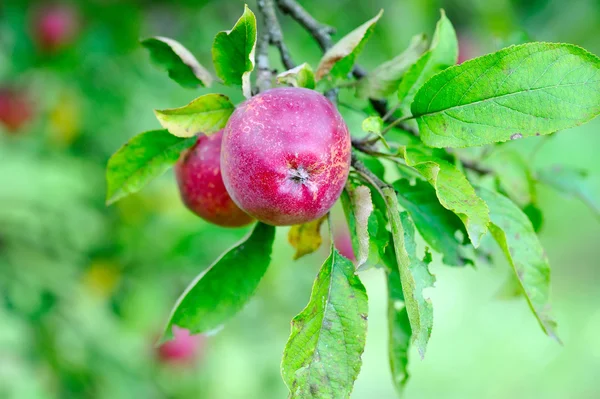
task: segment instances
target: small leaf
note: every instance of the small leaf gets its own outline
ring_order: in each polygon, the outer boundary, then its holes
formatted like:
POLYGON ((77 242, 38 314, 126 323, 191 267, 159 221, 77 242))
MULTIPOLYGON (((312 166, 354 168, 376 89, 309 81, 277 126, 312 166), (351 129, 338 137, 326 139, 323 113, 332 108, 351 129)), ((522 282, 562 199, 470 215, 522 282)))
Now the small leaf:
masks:
POLYGON ((365 186, 360 186, 351 191, 351 199, 356 220, 356 230, 352 233, 356 234, 358 241, 358 248, 356 266, 358 268, 364 264, 368 260, 370 243, 368 227, 369 218, 373 210, 373 205, 369 188, 365 186))
POLYGON ((513 269, 514 274, 520 283, 528 303, 544 332, 551 337, 558 340, 555 331, 556 323, 550 315, 549 308, 550 268, 545 252, 528 218, 512 201, 498 193, 481 188, 477 192, 486 202, 489 206, 491 219, 490 230, 493 236, 503 251, 513 269))
POLYGON ((417 179, 413 186, 404 178, 393 183, 398 195, 398 200, 400 204, 410 215, 423 239, 437 252, 443 254, 443 262, 448 265, 463 265, 469 262, 460 255, 459 248, 461 244, 455 235, 458 230, 464 230, 461 220, 452 212, 443 207, 437 197, 435 191, 429 183, 417 179))
MULTIPOLYGON (((395 387, 399 394, 401 394, 409 378, 408 365, 409 348, 412 334, 407 311, 404 301, 400 276, 395 258, 392 266, 390 265, 386 276, 388 291, 388 304, 387 308, 388 314, 388 353, 392 378, 395 387)), ((394 251, 390 247, 388 251, 394 251)), ((391 258, 394 258, 393 253, 391 258)))
POLYGON ((284 351, 282 363, 282 376, 289 390, 291 399, 318 398, 349 398, 354 382, 360 371, 366 338, 368 305, 366 291, 358 276, 354 272, 354 266, 351 261, 343 257, 332 246, 332 252, 322 267, 315 281, 309 302, 305 309, 292 320, 291 334, 284 351))
POLYGON ((591 193, 587 184, 588 173, 586 171, 562 165, 556 165, 548 168, 539 170, 537 174, 538 180, 542 183, 552 187, 566 195, 570 195, 578 199, 588 206, 600 220, 600 204, 597 200, 598 196, 591 193))
POLYGON ((381 140, 381 141, 388 150, 391 150, 391 148, 387 142, 382 134, 383 128, 384 123, 382 118, 378 116, 371 116, 363 120, 362 125, 362 130, 368 133, 373 133, 377 135, 381 140))
POLYGON ((419 58, 427 48, 427 41, 425 35, 421 34, 413 37, 407 49, 396 57, 382 64, 360 80, 357 86, 357 96, 364 98, 371 98, 382 99, 387 97, 397 91, 400 82, 407 71, 419 58))
POLYGON ((470 240, 474 247, 478 247, 481 239, 486 234, 489 221, 489 211, 484 201, 478 197, 473 188, 463 173, 450 163, 438 157, 426 155, 415 149, 408 149, 402 146, 401 151, 407 164, 413 167, 423 175, 435 189, 438 198, 442 206, 456 214, 463 222, 467 230, 470 240))
POLYGON ((345 36, 324 54, 316 71, 316 79, 321 80, 327 75, 334 85, 339 80, 346 79, 353 67, 356 59, 359 54, 372 33, 375 25, 383 13, 382 9, 377 15, 345 36))
POLYGON ((414 224, 406 212, 399 213, 399 206, 395 191, 387 186, 383 191, 387 207, 393 238, 396 260, 402 285, 403 294, 414 341, 423 359, 433 324, 433 308, 430 300, 424 297, 423 292, 425 288, 432 287, 435 280, 428 270, 428 265, 431 261, 431 255, 427 252, 424 260, 420 260, 416 254, 416 245, 414 237, 414 224))
POLYGON ((320 246, 322 242, 322 238, 320 232, 320 227, 327 217, 325 216, 321 218, 304 224, 292 226, 288 234, 288 240, 292 246, 297 250, 294 256, 294 261, 305 255, 315 252, 320 246))
POLYGON ((412 105, 412 114, 417 120, 423 142, 432 147, 469 147, 546 134, 580 125, 600 114, 600 59, 575 45, 550 43, 529 43, 524 45, 514 46, 466 62, 448 69, 433 77, 419 90, 412 105))
POLYGON ((171 338, 171 327, 176 326, 187 329, 194 334, 210 331, 218 327, 239 312, 250 299, 267 269, 270 262, 273 242, 275 237, 275 227, 258 222, 249 235, 225 253, 191 283, 180 297, 175 305, 165 330, 163 339, 171 338))
POLYGON ((134 137, 109 158, 106 172, 107 186, 107 204, 111 204, 128 195, 139 191, 153 179, 161 175, 177 162, 182 151, 192 146, 196 141, 195 137, 185 139, 173 136, 167 130, 155 130, 142 133, 134 137))
POLYGON ((185 88, 208 87, 212 84, 213 79, 211 75, 196 59, 191 52, 177 41, 164 37, 157 36, 143 40, 141 43, 149 51, 152 60, 168 72, 169 77, 185 88))
POLYGON ((402 114, 406 115, 410 114, 410 106, 417 92, 426 81, 439 72, 453 65, 457 62, 458 54, 458 41, 453 25, 441 9, 441 16, 437 24, 429 50, 422 55, 415 64, 412 65, 405 74, 399 85, 398 96, 401 106, 402 114))
POLYGON ((277 75, 277 84, 289 84, 295 87, 301 87, 311 89, 315 89, 315 78, 314 73, 311 67, 308 63, 304 63, 294 68, 283 72, 277 75))
POLYGON ((225 127, 226 123, 234 110, 234 106, 228 98, 221 94, 208 94, 199 97, 183 107, 161 110, 154 110, 155 114, 161 125, 172 134, 179 137, 190 137, 199 133, 208 134, 216 132, 225 127))
POLYGON ((218 76, 222 79, 224 84, 229 85, 241 85, 246 98, 251 97, 250 74, 254 70, 255 60, 255 50, 257 37, 256 20, 255 16, 251 10, 245 5, 244 13, 236 23, 232 30, 219 32, 214 39, 212 50, 213 62, 218 76))

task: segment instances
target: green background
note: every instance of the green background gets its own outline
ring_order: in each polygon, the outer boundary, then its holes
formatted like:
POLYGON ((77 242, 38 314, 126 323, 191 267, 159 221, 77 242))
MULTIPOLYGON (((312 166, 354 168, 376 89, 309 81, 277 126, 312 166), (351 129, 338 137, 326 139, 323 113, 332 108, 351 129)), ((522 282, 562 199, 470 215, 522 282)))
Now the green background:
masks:
MULTIPOLYGON (((126 1, 92 0, 76 3, 82 18, 81 32, 73 45, 53 55, 41 54, 31 42, 29 21, 40 2, 5 0, 0 7, 0 85, 12 84, 26 89, 35 104, 36 116, 17 136, 0 129, 0 398, 196 398, 225 399, 283 398, 288 394, 279 374, 280 355, 289 335, 289 321, 306 305, 314 277, 328 254, 323 250, 292 262, 293 250, 287 243, 287 228, 279 228, 272 262, 254 300, 219 333, 205 340, 202 352, 192 367, 177 367, 159 363, 152 347, 177 297, 191 279, 248 231, 212 227, 187 211, 180 202, 171 171, 137 194, 105 208, 104 168, 109 155, 138 132, 160 128, 151 110, 178 107, 211 90, 227 93, 236 104, 243 99, 239 90, 219 87, 196 90, 180 88, 150 62, 147 52, 137 43, 140 38, 156 35, 172 37, 186 46, 211 70, 210 46, 217 31, 230 28, 243 11, 243 1, 126 1)), ((435 313, 434 328, 424 361, 411 351, 406 398, 600 398, 600 245, 600 223, 582 203, 539 186, 539 201, 546 217, 540 236, 552 265, 552 303, 563 347, 544 336, 523 299, 503 300, 497 298, 510 269, 496 249, 493 265, 482 263, 473 268, 451 268, 440 264, 440 255, 434 255, 435 288, 430 291, 435 313)), ((545 0, 363 1, 302 1, 317 19, 338 28, 337 39, 385 8, 384 14, 358 61, 369 69, 403 51, 412 35, 422 32, 431 35, 442 6, 456 27, 464 54, 473 57, 525 40, 569 42, 600 55, 600 2, 596 0, 558 1, 545 0)), ((372 269, 361 276, 369 295, 369 329, 363 367, 352 398, 395 398, 387 361, 386 303, 383 273, 372 269)), ((582 127, 558 133, 546 140, 534 159, 530 156, 543 138, 522 139, 505 145, 517 149, 538 167, 560 163, 590 170, 590 191, 600 196, 600 164, 598 158, 600 118, 582 127)), ((306 61, 316 66, 321 55, 315 42, 289 18, 280 16, 287 42, 297 64, 306 61)), ((352 132, 360 133, 361 114, 341 108, 352 132)), ((279 68, 277 54, 272 50, 272 64, 279 68)), ((351 104, 352 96, 342 93, 342 100, 351 104)), ((343 224, 338 206, 335 219, 343 224)))

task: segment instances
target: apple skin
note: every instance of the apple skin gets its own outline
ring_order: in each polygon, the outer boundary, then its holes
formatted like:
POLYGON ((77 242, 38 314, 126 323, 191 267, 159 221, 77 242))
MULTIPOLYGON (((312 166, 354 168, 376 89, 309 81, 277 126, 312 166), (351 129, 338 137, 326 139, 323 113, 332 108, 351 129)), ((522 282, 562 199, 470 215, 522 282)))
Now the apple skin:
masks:
POLYGON ((0 122, 6 129, 10 133, 17 133, 33 116, 33 107, 25 92, 9 87, 0 88, 0 122))
POLYGON ((34 11, 32 23, 33 35, 34 40, 41 50, 47 52, 55 52, 71 44, 75 39, 79 30, 79 14, 73 6, 66 4, 55 3, 42 6, 38 8, 34 11))
POLYGON ((328 212, 340 195, 348 177, 351 155, 351 139, 345 122, 333 104, 318 92, 302 88, 274 88, 252 97, 236 109, 225 126, 221 156, 221 164, 224 183, 233 201, 248 214, 265 223, 275 226, 300 224, 320 218, 328 212))
POLYGON ((335 247, 343 256, 352 261, 357 261, 355 256, 349 229, 346 223, 340 223, 334 226, 334 243, 335 247))
POLYGON ((223 136, 223 130, 209 136, 199 135, 197 141, 192 148, 185 151, 175 166, 175 174, 182 200, 188 209, 205 220, 214 224, 225 227, 240 227, 250 223, 254 220, 245 213, 234 203, 226 190, 221 176, 220 159, 221 144, 223 136))
POLYGON ((157 349, 157 353, 158 357, 162 363, 184 365, 190 365, 196 360, 202 351, 206 338, 201 335, 191 335, 188 330, 174 326, 173 331, 174 339, 163 344, 157 349))

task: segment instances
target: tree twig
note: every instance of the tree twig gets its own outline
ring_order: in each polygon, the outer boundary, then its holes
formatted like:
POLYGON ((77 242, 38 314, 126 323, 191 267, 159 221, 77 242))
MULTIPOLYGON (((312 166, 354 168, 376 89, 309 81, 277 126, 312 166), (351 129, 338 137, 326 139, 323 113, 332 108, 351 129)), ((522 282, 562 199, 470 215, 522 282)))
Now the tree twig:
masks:
POLYGON ((263 17, 263 26, 269 37, 269 43, 275 46, 279 51, 282 63, 286 69, 291 69, 295 67, 295 64, 287 47, 285 44, 283 33, 276 14, 274 0, 258 0, 257 3, 259 10, 263 17))
POLYGON ((270 39, 270 32, 267 28, 268 20, 266 16, 267 0, 258 0, 258 9, 262 16, 261 23, 260 25, 262 29, 257 39, 256 60, 257 69, 256 92, 262 92, 270 88, 272 83, 273 73, 270 68, 268 54, 270 39))
POLYGON ((327 51, 332 45, 331 35, 335 33, 335 29, 318 21, 298 3, 294 0, 276 0, 279 7, 282 12, 290 16, 303 26, 315 39, 323 52, 327 51))

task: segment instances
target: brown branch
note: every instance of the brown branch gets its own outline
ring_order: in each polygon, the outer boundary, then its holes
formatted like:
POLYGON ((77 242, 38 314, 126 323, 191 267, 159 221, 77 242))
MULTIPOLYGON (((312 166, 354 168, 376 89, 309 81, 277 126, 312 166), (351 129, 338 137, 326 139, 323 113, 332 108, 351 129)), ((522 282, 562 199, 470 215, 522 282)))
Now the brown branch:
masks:
POLYGON ((282 63, 286 69, 291 69, 295 67, 295 64, 288 49, 285 44, 283 33, 276 14, 274 0, 258 0, 257 3, 259 11, 263 18, 263 28, 267 32, 270 44, 274 45, 279 51, 282 63))

